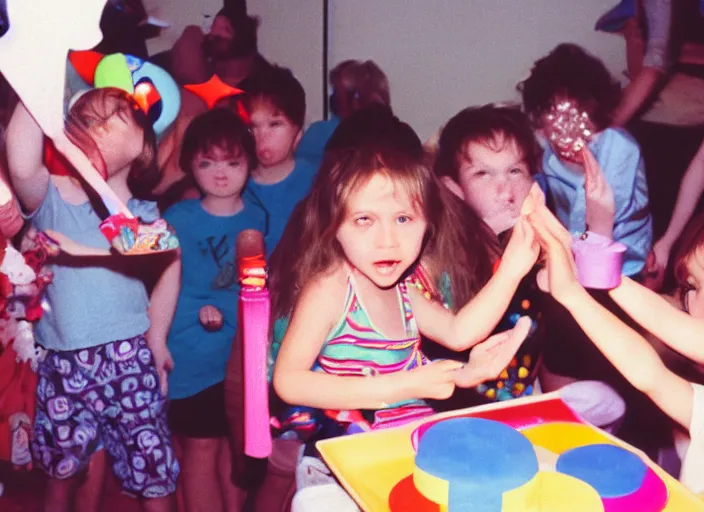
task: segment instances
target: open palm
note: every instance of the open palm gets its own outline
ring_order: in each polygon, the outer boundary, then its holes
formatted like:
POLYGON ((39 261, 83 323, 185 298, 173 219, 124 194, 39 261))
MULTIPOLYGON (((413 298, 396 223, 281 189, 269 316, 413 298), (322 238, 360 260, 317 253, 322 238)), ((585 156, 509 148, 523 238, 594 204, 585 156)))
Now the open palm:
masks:
POLYGON ((530 332, 532 321, 529 317, 521 317, 512 329, 493 335, 485 341, 475 346, 471 351, 468 363, 461 369, 455 372, 455 384, 460 387, 473 387, 487 380, 495 379, 507 367, 519 348, 530 332))

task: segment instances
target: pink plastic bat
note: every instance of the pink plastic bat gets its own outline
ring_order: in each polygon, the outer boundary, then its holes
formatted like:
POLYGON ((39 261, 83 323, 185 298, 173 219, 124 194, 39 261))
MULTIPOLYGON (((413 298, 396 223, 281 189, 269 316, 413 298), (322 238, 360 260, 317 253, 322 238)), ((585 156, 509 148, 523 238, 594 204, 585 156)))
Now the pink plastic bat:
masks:
POLYGON ((272 452, 272 443, 268 402, 267 355, 270 308, 269 292, 266 287, 263 234, 254 230, 248 230, 241 233, 237 241, 237 254, 241 286, 240 297, 240 325, 243 330, 244 418, 244 450, 246 455, 257 458, 267 458, 272 452))

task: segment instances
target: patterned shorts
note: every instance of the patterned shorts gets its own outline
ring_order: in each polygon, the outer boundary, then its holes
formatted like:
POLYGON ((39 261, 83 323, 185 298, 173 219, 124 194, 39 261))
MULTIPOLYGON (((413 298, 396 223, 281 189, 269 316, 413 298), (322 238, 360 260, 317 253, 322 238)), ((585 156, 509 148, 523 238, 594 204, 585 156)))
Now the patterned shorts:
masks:
POLYGON ((111 458, 113 471, 126 492, 146 498, 162 497, 175 492, 179 466, 173 451, 166 417, 165 400, 160 391, 158 378, 151 352, 143 335, 131 339, 109 343, 105 345, 74 351, 49 351, 39 368, 33 448, 34 462, 53 478, 69 478, 85 468, 92 454, 103 445, 111 458))

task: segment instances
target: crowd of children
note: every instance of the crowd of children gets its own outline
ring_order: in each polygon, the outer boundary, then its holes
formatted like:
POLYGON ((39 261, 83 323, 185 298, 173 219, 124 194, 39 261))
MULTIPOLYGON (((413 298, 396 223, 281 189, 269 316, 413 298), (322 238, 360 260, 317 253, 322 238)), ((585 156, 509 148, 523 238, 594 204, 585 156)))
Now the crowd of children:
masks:
MULTIPOLYGON (((43 160, 44 134, 20 101, 5 130, 6 178, 0 176, 0 276, 5 249, 24 223, 39 232, 104 252, 78 258, 67 250, 40 263, 52 272, 34 328, 37 343, 45 352, 38 364, 32 450, 34 464, 48 475, 44 510, 99 510, 105 456, 122 489, 138 498, 144 510, 243 511, 246 494, 258 485, 267 496, 267 510, 287 510, 291 495, 285 488, 267 489, 266 477, 245 486, 235 467, 242 454, 231 435, 225 405, 227 363, 239 324, 236 240, 244 230, 259 230, 265 238, 272 308, 269 362, 277 439, 295 442, 296 449, 278 457, 289 457, 289 473, 293 511, 357 510, 314 449, 316 440, 398 425, 436 412, 531 395, 569 385, 564 399, 589 422, 613 432, 645 420, 633 397, 642 393, 692 436, 684 460, 681 480, 698 494, 704 491, 699 465, 704 454, 704 390, 667 369, 639 332, 638 324, 696 363, 704 361, 698 337, 703 332, 704 220, 689 227, 674 261, 684 312, 641 285, 653 239, 644 162, 637 143, 624 129, 611 127, 621 90, 600 60, 574 45, 564 43, 535 63, 528 78, 518 84, 523 105, 467 106, 442 126, 431 152, 391 110, 388 82, 374 63, 348 61, 334 70, 336 120, 304 136, 306 102, 303 87, 289 70, 272 65, 250 76, 240 108, 215 107, 189 122, 180 142, 178 163, 183 178, 162 198, 151 193, 159 180, 156 139, 148 119, 127 93, 111 88, 89 90, 71 103, 68 119, 73 139, 100 170, 119 199, 145 224, 162 216, 179 236, 180 248, 149 265, 105 252, 111 248, 99 228, 107 213, 79 177, 54 173, 43 160), (570 241, 588 230, 627 245, 621 285, 607 292, 587 292, 575 278, 570 241), (551 135, 551 112, 567 101, 590 128, 582 147, 568 152, 551 135)), ((0 358, 11 352, 0 345, 0 358)))

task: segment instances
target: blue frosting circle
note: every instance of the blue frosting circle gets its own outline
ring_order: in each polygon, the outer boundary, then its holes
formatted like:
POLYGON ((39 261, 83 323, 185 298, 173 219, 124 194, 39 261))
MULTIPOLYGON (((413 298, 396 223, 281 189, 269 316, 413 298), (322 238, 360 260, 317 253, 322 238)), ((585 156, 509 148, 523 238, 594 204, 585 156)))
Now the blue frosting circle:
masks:
POLYGON ((617 446, 606 444, 595 444, 576 448, 565 452, 558 458, 556 467, 557 471, 574 477, 587 483, 595 489, 602 498, 615 498, 625 496, 633 493, 641 487, 647 472, 647 465, 635 454, 617 446))
POLYGON ((449 482, 449 510, 460 510, 493 511, 501 512, 502 493, 522 486, 535 476, 538 470, 538 463, 532 443, 522 434, 513 428, 499 422, 476 418, 451 418, 437 423, 428 429, 420 439, 415 464, 420 470, 449 482))

